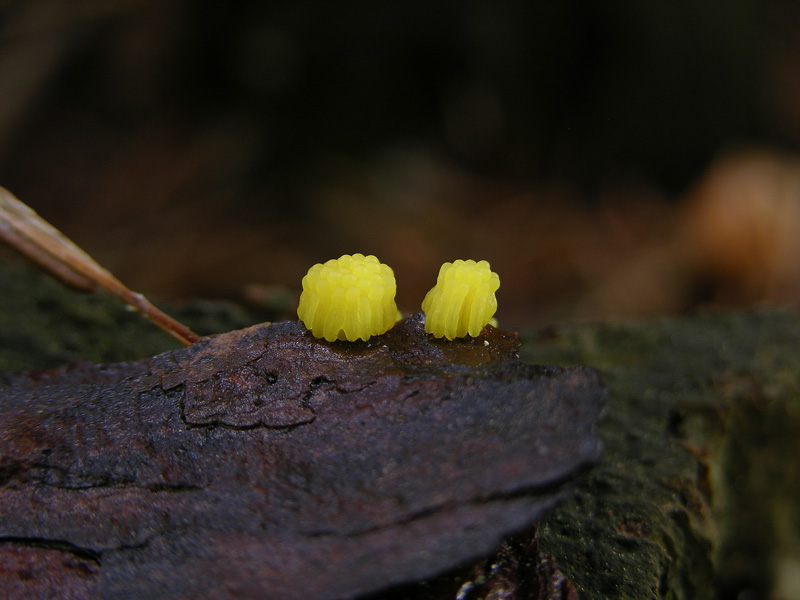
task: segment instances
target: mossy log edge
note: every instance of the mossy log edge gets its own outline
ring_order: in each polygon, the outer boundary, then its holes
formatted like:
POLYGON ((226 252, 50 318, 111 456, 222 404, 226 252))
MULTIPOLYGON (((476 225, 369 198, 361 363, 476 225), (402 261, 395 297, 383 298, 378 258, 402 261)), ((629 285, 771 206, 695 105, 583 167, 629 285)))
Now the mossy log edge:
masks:
MULTIPOLYGON (((790 311, 757 310, 741 312, 710 312, 684 317, 632 322, 565 324, 521 333, 523 359, 530 362, 591 366, 598 369, 608 389, 608 409, 598 431, 605 447, 602 461, 576 487, 568 500, 539 525, 536 547, 555 556, 555 563, 575 585, 581 598, 679 598, 734 597, 746 591, 761 597, 797 594, 796 581, 800 563, 800 512, 795 501, 800 495, 800 448, 800 316, 790 311)), ((174 341, 107 296, 75 293, 30 268, 3 265, 0 273, 0 372, 52 367, 71 360, 109 362, 135 359, 175 347, 174 341)), ((446 597, 495 563, 523 568, 531 546, 522 534, 481 565, 468 566, 439 580, 388 592, 385 597, 446 597)), ((264 319, 230 303, 197 302, 177 307, 176 315, 190 326, 206 334, 243 327, 264 319)))

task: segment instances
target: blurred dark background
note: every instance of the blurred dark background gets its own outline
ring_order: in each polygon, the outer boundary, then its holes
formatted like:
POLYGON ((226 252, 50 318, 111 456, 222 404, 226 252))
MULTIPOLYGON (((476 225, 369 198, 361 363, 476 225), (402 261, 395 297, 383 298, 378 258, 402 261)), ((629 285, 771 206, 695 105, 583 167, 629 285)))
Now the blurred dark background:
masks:
POLYGON ((134 289, 160 297, 227 297, 279 308, 297 294, 302 276, 311 264, 353 252, 373 253, 396 270, 400 308, 415 311, 443 261, 485 257, 501 275, 499 319, 506 325, 534 324, 556 319, 632 316, 690 310, 700 305, 800 304, 800 3, 769 0, 678 3, 368 2, 193 2, 185 0, 0 0, 0 183, 44 216, 134 289))

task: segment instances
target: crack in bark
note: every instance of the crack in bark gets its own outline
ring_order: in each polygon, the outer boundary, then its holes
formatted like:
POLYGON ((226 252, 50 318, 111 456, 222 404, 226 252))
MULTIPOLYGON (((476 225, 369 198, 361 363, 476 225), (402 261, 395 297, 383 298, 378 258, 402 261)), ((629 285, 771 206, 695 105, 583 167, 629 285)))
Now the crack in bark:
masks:
MULTIPOLYGON (((429 517, 433 515, 442 515, 454 512, 467 506, 478 507, 497 502, 499 503, 525 499, 533 501, 558 503, 567 490, 564 483, 575 478, 574 474, 564 476, 541 486, 529 486, 508 492, 502 492, 475 498, 465 501, 433 505, 410 514, 404 518, 397 519, 388 524, 348 531, 319 529, 312 531, 304 531, 303 535, 310 538, 341 537, 345 538, 362 536, 406 525, 429 517)), ((584 465, 582 472, 590 471, 591 465, 584 465)))
POLYGON ((0 536, 0 544, 7 544, 17 546, 54 550, 68 553, 82 559, 91 561, 98 565, 102 563, 102 552, 87 548, 80 547, 65 540, 60 540, 36 537, 26 537, 0 536))

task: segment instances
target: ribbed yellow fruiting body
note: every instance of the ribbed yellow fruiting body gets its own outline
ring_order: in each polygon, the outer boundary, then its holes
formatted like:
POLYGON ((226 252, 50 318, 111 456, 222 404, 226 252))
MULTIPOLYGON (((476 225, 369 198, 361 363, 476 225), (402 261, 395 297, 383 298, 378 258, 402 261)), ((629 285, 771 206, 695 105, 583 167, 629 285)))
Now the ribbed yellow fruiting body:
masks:
POLYGON ((473 260, 457 260, 452 263, 444 263, 440 269, 436 285, 428 293, 422 303, 422 309, 425 314, 425 331, 439 338, 444 337, 450 340, 468 335, 475 337, 489 323, 497 309, 495 293, 500 285, 499 276, 491 271, 489 263, 484 260, 477 262, 473 260))
POLYGON ((354 341, 360 339, 365 341, 374 335, 382 334, 392 327, 396 320, 397 309, 395 301, 396 283, 392 269, 371 255, 353 254, 312 266, 302 281, 303 290, 299 299, 298 316, 315 337, 329 341, 340 340, 354 341))

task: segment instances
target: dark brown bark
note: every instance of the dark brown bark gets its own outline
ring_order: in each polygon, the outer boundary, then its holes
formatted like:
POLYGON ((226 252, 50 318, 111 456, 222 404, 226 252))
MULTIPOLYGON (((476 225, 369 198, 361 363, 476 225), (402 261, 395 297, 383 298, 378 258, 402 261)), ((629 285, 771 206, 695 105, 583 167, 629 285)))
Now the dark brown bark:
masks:
MULTIPOLYGON (((608 390, 608 405, 596 431, 604 447, 600 461, 565 493, 565 501, 539 521, 536 557, 530 532, 507 538, 498 550, 439 576, 377 592, 371 600, 453 600, 461 591, 465 600, 497 598, 530 599, 530 566, 552 554, 556 565, 575 587, 581 600, 797 597, 797 549, 800 545, 800 432, 800 317, 795 312, 764 310, 729 313, 718 312, 637 322, 567 324, 521 333, 521 358, 527 362, 595 366, 608 390)), ((57 365, 78 357, 105 363, 156 354, 174 342, 113 300, 77 294, 37 273, 0 267, 0 369, 7 371, 57 365)), ((67 597, 67 590, 88 590, 102 574, 98 558, 71 544, 28 538, 0 567, 15 568, 15 585, 23 585, 33 577, 48 577, 56 597, 67 597)), ((231 304, 203 303, 172 312, 197 331, 230 331, 248 325, 247 314, 231 304)), ((260 425, 250 432, 267 431, 260 425)))
POLYGON ((345 598, 433 575, 492 551, 508 535, 533 523, 558 501, 563 484, 598 458, 599 446, 591 431, 603 405, 603 391, 594 370, 531 366, 516 360, 517 336, 489 328, 478 338, 445 343, 429 339, 416 315, 370 343, 328 343, 314 339, 296 322, 257 326, 224 334, 142 361, 102 366, 84 364, 8 377, 0 393, 0 564, 6 565, 0 577, 31 597, 46 597, 53 585, 102 598, 216 598, 220 597, 345 598))

